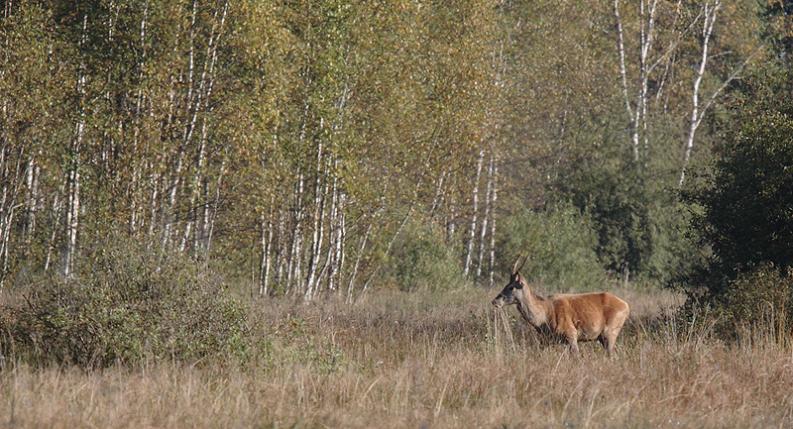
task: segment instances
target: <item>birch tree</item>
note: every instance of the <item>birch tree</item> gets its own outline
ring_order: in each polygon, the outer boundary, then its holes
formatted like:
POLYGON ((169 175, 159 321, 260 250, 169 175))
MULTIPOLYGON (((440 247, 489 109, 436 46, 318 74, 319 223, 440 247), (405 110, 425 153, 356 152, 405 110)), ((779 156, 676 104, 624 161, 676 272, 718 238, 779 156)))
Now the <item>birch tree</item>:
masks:
POLYGON ((705 1, 701 7, 701 13, 700 54, 697 67, 693 79, 691 97, 691 109, 684 146, 683 161, 678 182, 678 188, 683 186, 694 146, 696 133, 704 117, 722 93, 734 80, 738 78, 746 65, 761 51, 756 47, 746 58, 733 68, 729 75, 705 99, 705 103, 701 104, 702 83, 705 76, 709 60, 713 56, 711 44, 714 28, 722 5, 720 0, 705 1))

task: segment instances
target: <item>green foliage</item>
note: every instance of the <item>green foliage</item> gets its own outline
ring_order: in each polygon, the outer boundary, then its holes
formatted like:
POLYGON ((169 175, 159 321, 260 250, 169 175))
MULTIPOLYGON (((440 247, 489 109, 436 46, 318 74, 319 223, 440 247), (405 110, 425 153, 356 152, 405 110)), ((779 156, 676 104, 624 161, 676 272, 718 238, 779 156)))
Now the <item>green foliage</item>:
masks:
POLYGON ((698 248, 690 237, 688 208, 678 200, 676 179, 679 175, 678 160, 664 151, 664 147, 678 143, 681 136, 673 135, 670 124, 658 123, 657 128, 649 137, 654 146, 647 148, 650 158, 647 162, 635 160, 630 147, 625 145, 626 136, 616 128, 621 124, 619 109, 615 106, 614 111, 572 133, 570 137, 575 149, 571 149, 571 159, 551 185, 551 201, 569 201, 580 211, 588 216, 596 236, 594 247, 604 269, 624 279, 655 284, 667 284, 684 268, 697 258, 698 248))
POLYGON ((0 330, 0 350, 5 354, 34 363, 74 364, 84 367, 105 367, 116 363, 133 364, 148 358, 168 358, 192 362, 212 355, 244 359, 249 347, 249 340, 244 307, 226 293, 219 279, 186 260, 170 257, 160 260, 145 249, 124 245, 109 245, 96 250, 93 259, 93 264, 72 280, 49 276, 20 285, 27 297, 24 304, 3 308, 0 330))
POLYGON ((410 291, 417 290, 443 290, 455 288, 468 284, 463 278, 462 271, 455 252, 444 240, 443 231, 430 223, 415 220, 407 223, 394 245, 393 251, 388 263, 387 276, 402 290, 410 291))
POLYGON ((678 194, 670 190, 659 195, 656 200, 651 202, 649 215, 650 221, 649 237, 652 248, 649 256, 645 259, 642 271, 638 273, 641 279, 663 286, 677 285, 680 280, 680 273, 689 272, 692 267, 700 263, 704 257, 701 249, 698 244, 698 231, 690 227, 691 214, 690 207, 678 201, 678 194))
POLYGON ((793 292, 793 247, 793 170, 793 76, 788 72, 748 80, 736 94, 726 120, 723 141, 710 175, 700 179, 700 185, 684 194, 684 199, 694 206, 693 226, 698 232, 701 245, 709 251, 706 258, 692 268, 686 280, 690 293, 689 307, 696 301, 702 301, 712 306, 721 316, 723 328, 729 334, 736 325, 749 327, 766 326, 773 319, 772 329, 790 329, 783 324, 793 315, 791 296, 793 292))
POLYGON ((735 278, 737 274, 765 262, 770 262, 783 271, 793 265, 793 205, 793 92, 793 75, 788 74, 784 79, 774 78, 776 91, 752 91, 756 83, 747 85, 747 92, 758 97, 738 99, 720 150, 720 156, 713 166, 711 178, 697 188, 685 194, 685 198, 699 207, 693 224, 701 233, 703 243, 711 248, 712 256, 695 274, 694 283, 702 283, 713 292, 720 293, 728 284, 724 281, 735 278))
POLYGON ((723 294, 719 295, 714 301, 717 313, 720 317, 720 323, 724 329, 739 327, 753 327, 790 328, 786 324, 793 315, 793 270, 782 271, 770 263, 764 263, 753 269, 738 275, 734 280, 730 281, 723 294))
POLYGON ((506 249, 500 260, 501 266, 498 270, 502 273, 508 273, 519 254, 528 255, 528 260, 521 272, 530 279, 539 282, 552 289, 561 290, 583 290, 601 288, 607 279, 595 252, 597 238, 591 220, 569 205, 564 205, 542 212, 526 210, 506 219, 498 237, 497 249, 506 249))
POLYGON ((598 257, 606 269, 620 274, 637 273, 643 270, 646 260, 652 252, 650 230, 650 203, 644 176, 630 157, 630 150, 607 128, 594 127, 576 138, 581 146, 600 145, 599 151, 589 151, 583 148, 581 153, 575 155, 578 159, 559 179, 556 190, 560 198, 569 199, 575 207, 589 216, 596 238, 593 248, 597 250, 598 257))
MULTIPOLYGON (((700 28, 702 3, 659 2, 651 38, 639 4, 623 4, 624 72, 617 58, 614 12, 612 4, 516 0, 510 2, 398 0, 386 3, 356 0, 232 1, 99 0, 80 2, 54 1, 9 2, 0 19, 0 142, 0 289, 23 272, 70 270, 72 258, 90 257, 82 249, 110 234, 148 243, 159 251, 190 255, 232 278, 272 285, 279 291, 298 291, 313 279, 305 267, 323 266, 320 284, 328 287, 387 277, 404 289, 443 288, 459 283, 460 249, 468 244, 467 222, 495 204, 492 220, 525 215, 520 211, 570 200, 589 220, 577 249, 594 248, 604 269, 628 277, 665 281, 689 261, 693 251, 683 232, 685 217, 668 190, 679 172, 680 147, 690 114, 691 84, 701 57, 701 42, 691 28, 700 28), (424 215, 427 225, 410 225, 393 246, 388 244, 407 210, 424 215), (494 170, 475 174, 479 152, 494 160, 494 170), (653 40, 653 48, 641 55, 641 40, 653 40), (478 187, 480 205, 473 205, 473 188, 478 187)), ((768 28, 758 27, 758 4, 745 0, 721 7, 700 97, 711 113, 721 107, 721 97, 710 98, 728 77, 755 67, 747 57, 763 42, 788 44, 776 5, 767 7, 768 28)), ((565 278, 562 259, 537 271, 539 278, 579 288, 594 281, 565 278)), ((692 166, 710 152, 713 131, 707 119, 698 132, 692 166)), ((488 230, 473 241, 491 242, 488 230)), ((583 251, 573 259, 592 261, 583 251)), ((89 273, 75 281, 92 283, 89 273)))

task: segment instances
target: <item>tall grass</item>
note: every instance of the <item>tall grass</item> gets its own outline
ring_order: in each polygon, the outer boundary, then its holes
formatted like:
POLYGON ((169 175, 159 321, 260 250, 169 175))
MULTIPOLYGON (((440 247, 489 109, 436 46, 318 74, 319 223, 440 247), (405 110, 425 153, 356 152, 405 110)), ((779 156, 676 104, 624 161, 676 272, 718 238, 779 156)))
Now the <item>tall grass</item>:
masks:
POLYGON ((283 300, 255 302, 249 317, 258 341, 256 356, 244 365, 216 360, 187 364, 158 360, 88 372, 71 366, 36 368, 7 361, 0 375, 0 426, 13 427, 587 427, 790 427, 793 423, 793 349, 770 336, 757 334, 753 340, 727 344, 712 337, 706 324, 677 322, 667 309, 679 303, 679 297, 666 293, 620 292, 633 306, 633 315, 619 341, 617 357, 609 359, 597 343, 585 344, 580 359, 569 356, 562 345, 542 343, 516 316, 514 309, 496 313, 487 305, 494 292, 472 289, 441 293, 373 293, 352 307, 330 300, 310 305, 283 300))

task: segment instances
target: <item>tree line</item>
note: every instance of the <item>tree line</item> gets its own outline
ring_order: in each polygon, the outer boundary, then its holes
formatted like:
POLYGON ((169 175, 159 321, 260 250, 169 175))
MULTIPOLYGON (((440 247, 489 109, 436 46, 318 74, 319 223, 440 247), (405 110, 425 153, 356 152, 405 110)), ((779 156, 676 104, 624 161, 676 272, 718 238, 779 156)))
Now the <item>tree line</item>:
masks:
POLYGON ((80 2, 5 0, 0 25, 0 281, 4 286, 29 273, 57 272, 66 277, 88 270, 106 241, 135 240, 157 255, 182 254, 256 284, 257 294, 288 293, 311 299, 327 292, 352 298, 379 281, 407 229, 423 224, 448 249, 462 277, 490 285, 514 249, 501 249, 512 217, 567 202, 593 221, 598 259, 603 268, 627 280, 632 274, 658 280, 694 251, 678 229, 685 220, 669 191, 690 187, 692 169, 707 162, 718 142, 718 120, 745 77, 767 67, 789 65, 789 2, 647 0, 597 3, 507 0, 419 1, 92 0, 80 2))

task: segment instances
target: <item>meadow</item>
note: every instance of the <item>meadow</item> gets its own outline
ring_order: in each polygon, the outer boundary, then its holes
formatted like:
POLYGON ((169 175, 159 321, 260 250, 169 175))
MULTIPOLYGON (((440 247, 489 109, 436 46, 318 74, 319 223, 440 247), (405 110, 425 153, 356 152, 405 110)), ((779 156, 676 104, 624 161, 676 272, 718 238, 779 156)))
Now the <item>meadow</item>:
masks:
POLYGON ((418 428, 654 428, 793 427, 793 269, 793 0, 753 1, 361 0, 7 0, 0 11, 0 429, 109 427, 418 428), (474 285, 501 283, 520 254, 529 257, 521 273, 544 292, 608 290, 625 299, 633 309, 611 357, 596 343, 585 343, 577 356, 528 327, 513 308, 497 310, 490 303, 499 290, 474 285))
POLYGON ((169 362, 160 360, 93 370, 64 366, 34 367, 6 360, 0 375, 0 427, 81 427, 503 427, 595 428, 604 427, 792 427, 793 415, 793 350, 789 342, 758 331, 729 344, 712 335, 707 322, 692 324, 677 320, 674 311, 683 297, 667 291, 624 289, 614 291, 632 304, 632 314, 619 341, 617 355, 609 359, 598 343, 583 343, 581 357, 570 356, 562 345, 545 342, 518 317, 514 307, 498 312, 488 305, 497 290, 469 288, 447 292, 405 293, 390 291, 371 292, 352 306, 328 298, 307 305, 287 299, 254 300, 247 317, 258 343, 253 356, 245 363, 226 361, 169 362))

